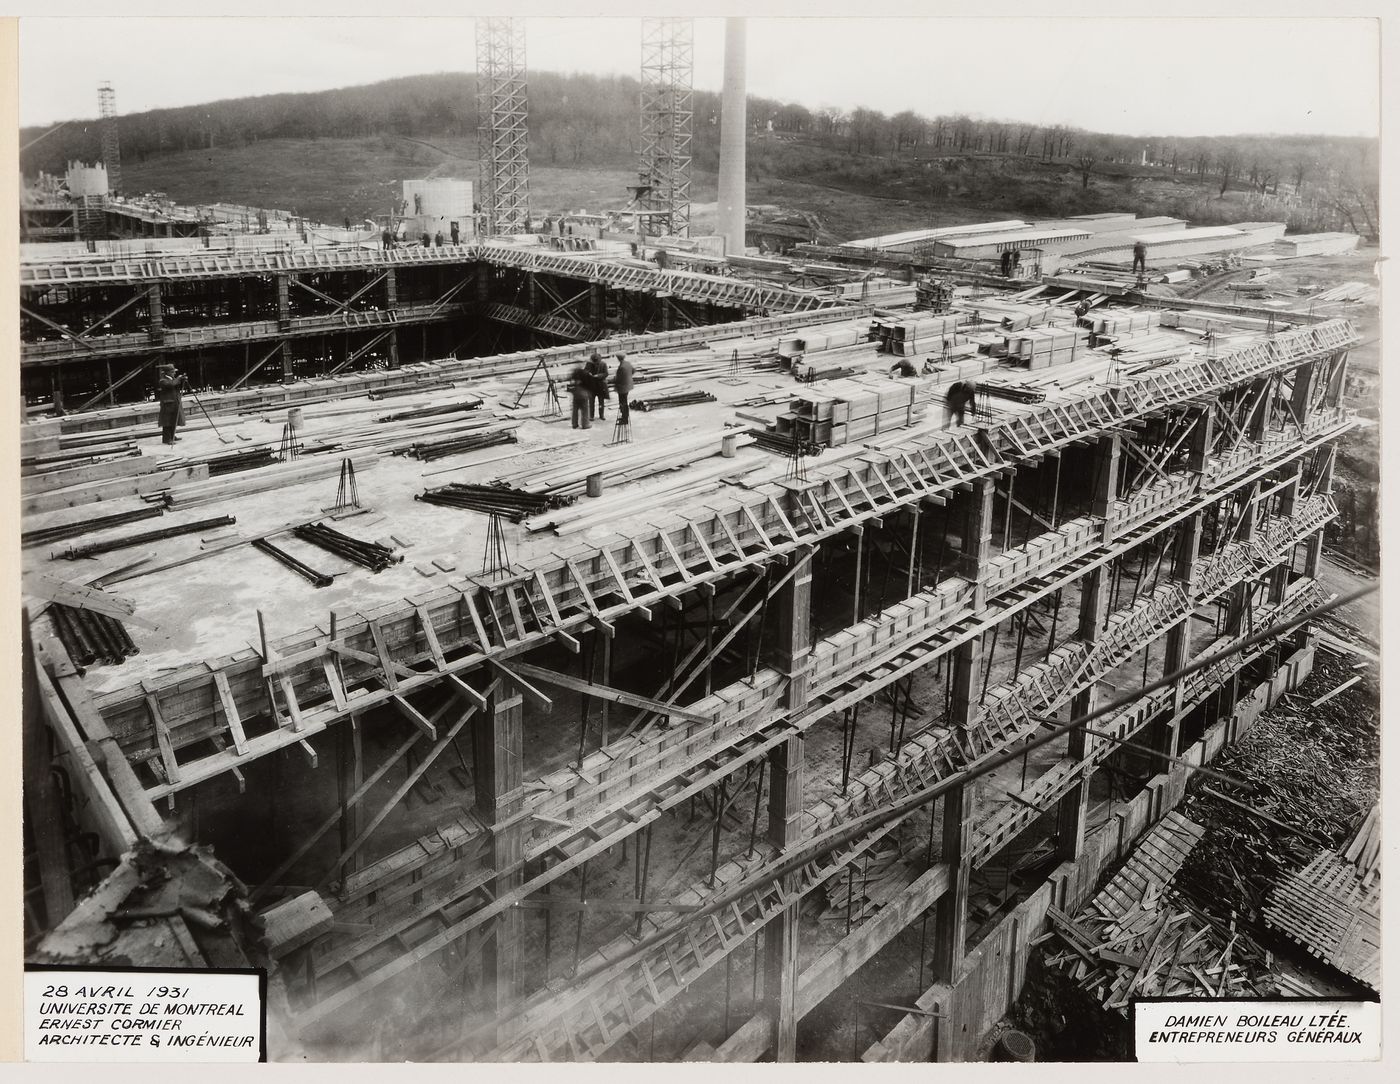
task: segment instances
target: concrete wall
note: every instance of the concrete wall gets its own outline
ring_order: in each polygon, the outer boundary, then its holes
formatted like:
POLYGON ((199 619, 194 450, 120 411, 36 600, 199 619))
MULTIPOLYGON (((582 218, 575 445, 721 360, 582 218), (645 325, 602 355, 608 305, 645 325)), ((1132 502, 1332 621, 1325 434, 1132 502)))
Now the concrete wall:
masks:
MULTIPOLYGON (((1040 888, 1001 921, 966 958, 955 983, 931 986, 916 1002, 918 1009, 942 1014, 938 1017, 909 1015, 863 1054, 863 1061, 974 1061, 983 1036, 1008 1012, 1020 994, 1033 941, 1048 930, 1047 911, 1052 904, 1071 913, 1093 893, 1105 868, 1130 854, 1138 838, 1183 799, 1189 772, 1180 764, 1154 778, 1135 798, 1120 804, 1086 840, 1085 852, 1078 863, 1063 863, 1040 888)), ((1209 762, 1226 745, 1245 735, 1261 714, 1284 694, 1305 681, 1313 666, 1314 645, 1311 641, 1283 662, 1272 677, 1241 697, 1232 716, 1217 723, 1181 757, 1194 764, 1209 762)))

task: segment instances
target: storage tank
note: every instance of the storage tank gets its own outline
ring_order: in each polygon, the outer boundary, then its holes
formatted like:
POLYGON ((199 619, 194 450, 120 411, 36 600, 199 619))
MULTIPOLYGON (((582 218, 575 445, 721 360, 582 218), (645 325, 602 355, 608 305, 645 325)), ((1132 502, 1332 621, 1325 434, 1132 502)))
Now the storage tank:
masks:
POLYGON ((69 162, 67 167, 66 182, 70 194, 74 199, 89 196, 106 196, 109 191, 107 170, 104 164, 89 165, 79 162, 69 162))

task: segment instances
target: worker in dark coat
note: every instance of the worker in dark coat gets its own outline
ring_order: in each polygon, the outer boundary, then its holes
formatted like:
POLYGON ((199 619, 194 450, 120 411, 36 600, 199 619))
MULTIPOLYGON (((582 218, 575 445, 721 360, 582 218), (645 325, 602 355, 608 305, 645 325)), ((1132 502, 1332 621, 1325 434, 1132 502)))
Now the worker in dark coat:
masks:
POLYGON ((608 382, 608 371, 606 363, 596 351, 590 355, 585 370, 590 382, 592 397, 590 412, 599 419, 605 419, 605 402, 609 395, 608 382))
POLYGON ((617 362, 614 379, 614 386, 618 395, 619 422, 624 425, 630 424, 630 411, 629 398, 634 382, 634 365, 624 353, 617 353, 616 358, 617 362))
POLYGON ((1074 309, 1077 325, 1081 327, 1088 327, 1090 323, 1087 318, 1090 308, 1087 299, 1081 299, 1074 309))
POLYGON ((964 425, 966 412, 970 408, 975 408, 976 385, 971 381, 958 381, 950 385, 946 394, 946 401, 949 414, 949 421, 959 425, 964 425))
POLYGON ((1138 240, 1133 247, 1133 271, 1145 273, 1146 267, 1146 247, 1144 242, 1138 240))
POLYGON ((592 380, 584 365, 575 367, 570 373, 567 384, 567 389, 571 397, 572 409, 572 428, 577 429, 581 428, 586 429, 591 428, 590 407, 593 399, 592 380))
POLYGON ((174 364, 164 363, 158 367, 157 397, 159 404, 159 424, 161 428, 163 444, 172 445, 179 439, 175 435, 176 428, 185 424, 182 405, 182 391, 189 384, 185 375, 177 372, 174 364))

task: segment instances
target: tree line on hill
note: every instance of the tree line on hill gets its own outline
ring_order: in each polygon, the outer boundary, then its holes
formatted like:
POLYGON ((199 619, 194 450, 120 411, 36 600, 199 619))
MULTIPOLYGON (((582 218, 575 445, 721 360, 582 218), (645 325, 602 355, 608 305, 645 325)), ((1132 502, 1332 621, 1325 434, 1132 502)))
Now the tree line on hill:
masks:
MULTIPOLYGON (((1219 192, 1250 192, 1285 206, 1304 206, 1365 236, 1379 234, 1378 145, 1375 139, 1287 135, 1246 135, 1223 137, 1134 137, 960 115, 927 117, 908 109, 892 116, 867 108, 812 107, 750 96, 747 109, 753 131, 772 138, 751 152, 751 170, 785 174, 800 162, 780 145, 798 143, 824 153, 884 160, 894 168, 946 166, 945 160, 983 157, 1051 164, 1074 172, 1086 190, 1092 178, 1167 177, 1219 192)), ((322 92, 264 95, 126 115, 119 119, 123 159, 140 160, 167 153, 243 145, 271 139, 355 138, 379 135, 471 137, 476 131, 476 79, 473 73, 438 73, 322 92)), ((528 76, 530 158, 539 164, 578 167, 631 165, 640 147, 640 84, 632 77, 533 72, 528 76)), ((23 171, 61 173, 67 161, 100 159, 100 138, 97 120, 71 122, 20 152, 23 171)), ((707 91, 693 92, 693 156, 696 169, 713 172, 718 166, 720 95, 707 91)), ((21 147, 44 134, 40 128, 21 131, 21 147)))

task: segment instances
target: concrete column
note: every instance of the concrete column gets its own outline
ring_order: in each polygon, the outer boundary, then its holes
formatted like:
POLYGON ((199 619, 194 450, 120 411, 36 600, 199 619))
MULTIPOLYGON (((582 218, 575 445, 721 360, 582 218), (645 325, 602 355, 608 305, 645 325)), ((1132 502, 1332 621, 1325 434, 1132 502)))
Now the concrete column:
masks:
POLYGON ((971 845, 971 800, 963 787, 956 787, 941 800, 942 826, 940 860, 948 864, 952 875, 948 890, 939 897, 934 910, 934 944, 932 966, 934 981, 942 983, 952 983, 963 962, 966 950, 968 901, 971 864, 966 857, 971 845))
MULTIPOLYGON (((1324 535, 1324 529, 1320 529, 1307 539, 1306 544, 1304 567, 1304 575, 1315 578, 1319 575, 1324 535)), ((1327 495, 1332 492, 1336 452, 1335 445, 1328 447, 1328 454, 1320 469, 1314 493, 1327 495)))
POLYGON ((1342 405, 1345 393, 1345 388, 1348 364, 1348 352, 1342 351, 1334 364, 1328 389, 1324 402, 1326 406, 1335 407, 1342 405))
POLYGON ((275 276, 277 295, 277 317, 279 330, 286 330, 290 328, 291 321, 290 312, 290 275, 282 273, 275 276))
POLYGON ((721 142, 718 193, 718 233, 725 238, 725 254, 742 254, 744 250, 746 213, 746 21, 741 17, 728 17, 726 21, 723 88, 720 138, 721 142))
MULTIPOLYGON (((1081 730, 1070 733, 1068 748, 1069 756, 1084 763, 1076 783, 1061 799, 1058 806, 1058 842, 1059 858, 1068 861, 1078 860, 1082 852, 1088 808, 1089 784, 1092 769, 1087 763, 1093 747, 1093 739, 1081 730)), ((1108 610, 1110 591, 1110 566, 1100 566, 1080 579, 1081 591, 1079 637, 1091 646, 1101 637, 1108 610)), ((1087 714, 1099 705, 1099 685, 1095 682, 1077 694, 1071 700, 1071 717, 1087 714)))
MULTIPOLYGON (((771 1024, 774 1061, 795 1062, 797 1027, 800 1018, 797 1006, 800 906, 799 900, 773 918, 764 928, 765 971, 764 995, 771 1024)), ((780 851, 786 850, 798 841, 803 799, 803 770, 805 740, 795 736, 769 754, 770 783, 768 817, 768 841, 780 851)), ((795 890, 797 874, 791 874, 785 879, 784 890, 795 890)))
POLYGON ((778 594, 775 600, 778 620, 775 667, 790 678, 787 696, 787 706, 791 711, 806 707, 808 697, 811 630, 812 553, 793 558, 800 562, 798 570, 778 594))
MULTIPOLYGON (((1181 522, 1172 565, 1172 575, 1188 595, 1193 595, 1198 557, 1204 522, 1204 513, 1198 511, 1181 522)), ((1198 475, 1203 474, 1214 437, 1214 412, 1210 407, 1198 411, 1188 450, 1188 470, 1198 475)), ((1191 617, 1188 617, 1167 632, 1163 674, 1172 673, 1184 667, 1189 660, 1191 617)), ((1174 690, 1173 709, 1170 717, 1157 736, 1154 746, 1167 755, 1176 755, 1178 748, 1179 717, 1184 710, 1184 691, 1179 684, 1174 690)))
MULTIPOLYGON (((477 771, 475 802, 477 815, 490 826, 516 813, 522 802, 523 707, 520 690, 503 678, 497 692, 489 699, 485 718, 471 727, 477 771)), ((498 1017, 511 1009, 520 993, 523 930, 522 911, 510 907, 497 920, 494 936, 486 939, 482 949, 481 973, 483 986, 498 1017)), ((494 869, 503 869, 523 859, 523 824, 492 833, 490 860, 494 869)), ((492 888, 497 897, 516 889, 523 881, 523 868, 497 877, 492 888)), ((498 1029, 498 1042, 510 1037, 507 1032, 498 1029)))
POLYGON ((160 344, 164 342, 164 330, 162 297, 160 284, 152 283, 147 288, 148 318, 148 332, 151 343, 160 344))
POLYGON ((1110 542, 1115 534, 1116 505, 1121 467, 1121 435, 1115 434, 1100 439, 1097 448, 1097 462, 1094 469, 1095 491, 1091 510, 1093 515, 1103 519, 1103 541, 1110 542))
POLYGON ((592 281, 589 286, 588 307, 589 322, 595 328, 602 328, 606 321, 606 285, 600 281, 592 281))
POLYGON ((533 315, 539 314, 541 307, 540 299, 541 293, 537 272, 526 272, 527 291, 527 309, 533 315))
POLYGON ((1293 414, 1303 421, 1307 421, 1310 399, 1315 379, 1316 367, 1314 362, 1310 361, 1297 366, 1294 372, 1293 386, 1290 401, 1293 414))
POLYGON ((993 499, 995 492, 994 479, 983 478, 972 483, 973 488, 965 522, 958 571, 960 576, 975 583, 974 607, 979 610, 985 607, 986 601, 985 587, 982 582, 982 572, 992 552, 993 499))

